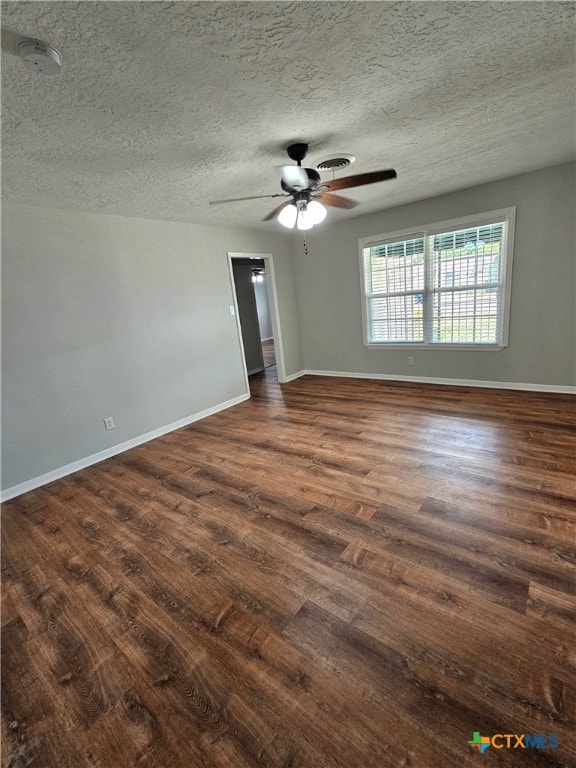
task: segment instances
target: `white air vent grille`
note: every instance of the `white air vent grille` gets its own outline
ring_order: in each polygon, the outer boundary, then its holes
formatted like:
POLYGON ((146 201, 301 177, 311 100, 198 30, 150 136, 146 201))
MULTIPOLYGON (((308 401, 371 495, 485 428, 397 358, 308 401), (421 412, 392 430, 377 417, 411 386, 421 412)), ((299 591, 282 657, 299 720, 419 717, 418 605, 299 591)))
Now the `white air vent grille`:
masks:
POLYGON ((319 171, 331 171, 341 170, 347 167, 356 160, 353 155, 343 153, 336 156, 325 159, 318 163, 316 167, 319 171))

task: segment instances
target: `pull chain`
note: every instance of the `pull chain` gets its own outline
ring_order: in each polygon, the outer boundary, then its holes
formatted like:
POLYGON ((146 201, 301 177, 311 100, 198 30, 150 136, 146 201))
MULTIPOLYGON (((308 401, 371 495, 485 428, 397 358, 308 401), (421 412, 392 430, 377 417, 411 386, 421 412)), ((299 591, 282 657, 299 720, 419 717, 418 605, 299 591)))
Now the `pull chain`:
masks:
POLYGON ((308 256, 308 249, 307 245, 306 234, 304 230, 303 233, 303 244, 304 252, 305 256, 308 256))

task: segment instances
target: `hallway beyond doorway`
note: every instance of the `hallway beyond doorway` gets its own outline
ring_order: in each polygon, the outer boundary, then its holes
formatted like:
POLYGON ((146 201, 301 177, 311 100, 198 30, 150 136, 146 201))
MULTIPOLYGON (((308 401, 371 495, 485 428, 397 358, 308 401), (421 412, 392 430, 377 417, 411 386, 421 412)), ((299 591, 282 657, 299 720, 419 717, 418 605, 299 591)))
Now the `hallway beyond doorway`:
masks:
POLYGON ((264 367, 267 368, 276 365, 276 361, 274 339, 262 340, 262 351, 264 362, 264 367))

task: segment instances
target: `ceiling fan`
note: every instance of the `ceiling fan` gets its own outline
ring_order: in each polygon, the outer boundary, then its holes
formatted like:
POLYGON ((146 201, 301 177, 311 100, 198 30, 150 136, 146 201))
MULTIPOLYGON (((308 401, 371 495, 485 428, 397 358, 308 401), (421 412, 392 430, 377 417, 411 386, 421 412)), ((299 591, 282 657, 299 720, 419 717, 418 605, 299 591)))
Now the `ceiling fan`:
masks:
POLYGON ((396 178, 396 171, 392 169, 376 171, 321 182, 319 171, 311 168, 303 168, 302 163, 310 146, 305 143, 296 143, 287 147, 288 156, 298 165, 287 165, 282 168, 281 186, 283 193, 210 201, 210 205, 256 199, 281 197, 287 199, 269 213, 262 221, 268 221, 276 217, 281 224, 290 229, 296 227, 301 230, 306 230, 323 221, 327 213, 325 206, 349 209, 356 207, 358 202, 333 193, 337 191, 396 178))

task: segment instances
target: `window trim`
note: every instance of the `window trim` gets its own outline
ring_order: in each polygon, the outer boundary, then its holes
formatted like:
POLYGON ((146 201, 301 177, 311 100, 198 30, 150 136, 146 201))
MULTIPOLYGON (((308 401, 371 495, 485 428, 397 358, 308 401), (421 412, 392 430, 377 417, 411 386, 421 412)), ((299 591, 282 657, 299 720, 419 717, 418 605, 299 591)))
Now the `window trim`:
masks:
MULTIPOLYGON (((370 349, 415 349, 449 351, 501 351, 509 345, 509 329, 511 300, 513 253, 516 207, 512 206, 483 213, 441 221, 363 238, 358 241, 359 249, 360 282, 362 313, 363 339, 364 346, 370 349), (505 257, 503 261, 504 277, 502 283, 502 300, 499 320, 502 330, 500 342, 495 344, 482 344, 455 342, 370 342, 368 336, 368 323, 366 281, 364 262, 364 248, 399 240, 423 237, 426 243, 426 238, 455 229, 471 228, 493 224, 498 221, 505 221, 505 257)), ((430 292, 430 287, 426 286, 426 291, 430 292)))

